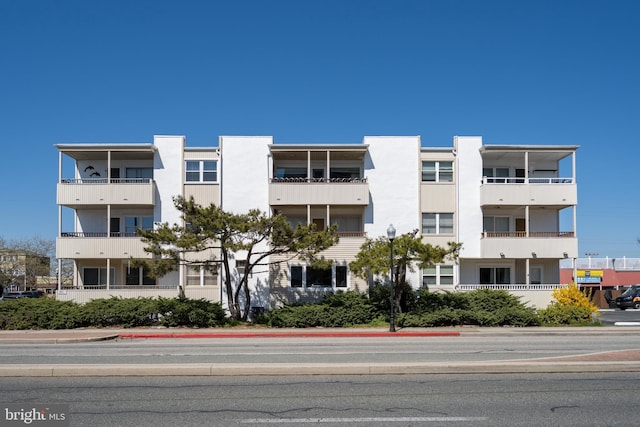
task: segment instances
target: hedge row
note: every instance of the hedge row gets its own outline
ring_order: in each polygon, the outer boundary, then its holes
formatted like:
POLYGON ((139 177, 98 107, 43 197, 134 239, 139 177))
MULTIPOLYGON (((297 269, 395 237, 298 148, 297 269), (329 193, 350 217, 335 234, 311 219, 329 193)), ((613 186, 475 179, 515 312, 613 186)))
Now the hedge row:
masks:
MULTIPOLYGON (((454 293, 444 292, 432 293, 427 290, 412 291, 404 289, 405 295, 402 302, 403 312, 396 315, 396 325, 403 327, 423 327, 468 325, 483 326, 536 326, 589 325, 594 324, 594 313, 586 307, 555 303, 545 309, 539 310, 526 306, 519 298, 503 290, 480 289, 475 291, 454 293)), ((316 304, 291 304, 269 312, 256 321, 273 327, 345 327, 361 325, 379 325, 382 321, 389 322, 389 294, 383 286, 372 290, 370 298, 353 291, 331 295, 316 304)))
POLYGON ((26 298, 14 300, 6 300, 0 303, 0 329, 70 329, 84 327, 137 327, 158 326, 175 327, 179 326, 192 327, 212 327, 225 325, 226 320, 224 311, 219 303, 213 303, 203 300, 193 300, 182 298, 142 298, 130 299, 113 297, 109 299, 97 299, 82 305, 72 302, 58 301, 52 298, 26 298))
MULTIPOLYGON (((10 300, 0 302, 0 329, 70 329, 84 327, 145 327, 154 326, 177 327, 217 327, 231 324, 220 303, 180 298, 146 298, 128 299, 115 297, 108 299, 97 299, 82 305, 72 302, 64 302, 49 298, 10 300)), ((485 289, 456 293, 441 292, 432 294, 427 290, 414 291, 405 288, 402 303, 402 312, 396 315, 396 324, 401 327, 423 327, 468 325, 485 326, 532 326, 589 325, 594 323, 594 311, 585 305, 555 302, 547 308, 540 310, 525 306, 518 298, 505 291, 485 289)), ((371 297, 350 291, 333 294, 314 304, 292 304, 271 310, 253 321, 273 327, 284 328, 330 327, 334 328, 367 325, 382 325, 389 321, 389 293, 382 286, 371 291, 371 297)))

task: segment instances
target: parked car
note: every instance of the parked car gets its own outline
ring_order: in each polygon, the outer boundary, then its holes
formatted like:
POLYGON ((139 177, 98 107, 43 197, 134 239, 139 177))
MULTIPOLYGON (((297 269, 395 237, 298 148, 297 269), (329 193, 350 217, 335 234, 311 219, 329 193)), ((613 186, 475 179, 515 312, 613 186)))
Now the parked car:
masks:
POLYGON ((627 288, 621 295, 617 297, 615 301, 616 307, 622 310, 629 308, 640 309, 640 285, 634 285, 627 288))
POLYGON ((38 291, 17 291, 13 292, 7 292, 2 295, 2 298, 6 300, 9 299, 33 298, 39 298, 42 294, 38 291))

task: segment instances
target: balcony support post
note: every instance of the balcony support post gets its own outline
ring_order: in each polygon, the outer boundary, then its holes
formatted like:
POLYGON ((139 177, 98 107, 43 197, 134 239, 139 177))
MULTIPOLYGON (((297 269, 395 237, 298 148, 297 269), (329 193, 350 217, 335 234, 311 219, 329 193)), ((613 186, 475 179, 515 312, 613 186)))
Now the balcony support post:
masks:
POLYGON ((330 152, 331 151, 327 150, 326 155, 326 167, 325 178, 325 182, 330 182, 330 152))
POLYGON ((330 213, 330 205, 327 204, 326 207, 326 221, 325 226, 328 227, 330 226, 330 218, 331 220, 330 213))
POLYGON ((110 258, 107 258, 106 261, 106 267, 107 265, 106 274, 106 289, 109 290, 110 288, 110 278, 111 280, 110 274, 111 276, 110 269, 110 258))

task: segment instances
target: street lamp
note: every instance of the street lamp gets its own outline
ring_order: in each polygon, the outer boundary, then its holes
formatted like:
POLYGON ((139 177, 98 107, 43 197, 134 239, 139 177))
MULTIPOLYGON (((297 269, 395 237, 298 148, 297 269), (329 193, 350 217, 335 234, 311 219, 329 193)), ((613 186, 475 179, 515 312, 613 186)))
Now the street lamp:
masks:
POLYGON ((394 309, 395 302, 394 281, 394 269, 393 246, 393 242, 395 238, 396 230, 391 223, 387 230, 387 235, 390 242, 390 283, 389 285, 390 295, 389 299, 390 303, 390 325, 389 332, 396 332, 395 328, 394 309))

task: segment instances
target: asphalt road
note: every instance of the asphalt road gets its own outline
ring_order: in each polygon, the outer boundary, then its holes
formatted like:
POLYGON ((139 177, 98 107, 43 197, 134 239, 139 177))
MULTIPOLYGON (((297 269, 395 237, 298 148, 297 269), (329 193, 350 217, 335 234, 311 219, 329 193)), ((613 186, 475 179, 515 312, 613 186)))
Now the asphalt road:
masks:
POLYGON ((544 374, 356 376, 198 377, 60 378, 1 378, 2 402, 28 407, 34 402, 69 405, 71 426, 155 426, 303 426, 313 424, 328 426, 626 426, 637 425, 637 412, 640 402, 637 386, 640 380, 640 373, 598 373, 564 374, 544 374))
POLYGON ((640 370, 640 328, 603 327, 554 329, 508 328, 472 329, 457 336, 417 337, 405 336, 365 337, 263 337, 241 338, 147 338, 59 344, 3 343, 0 355, 0 376, 58 375, 62 376, 139 375, 218 375, 375 374, 449 372, 566 372, 580 369, 616 371, 623 362, 626 370, 640 370))

